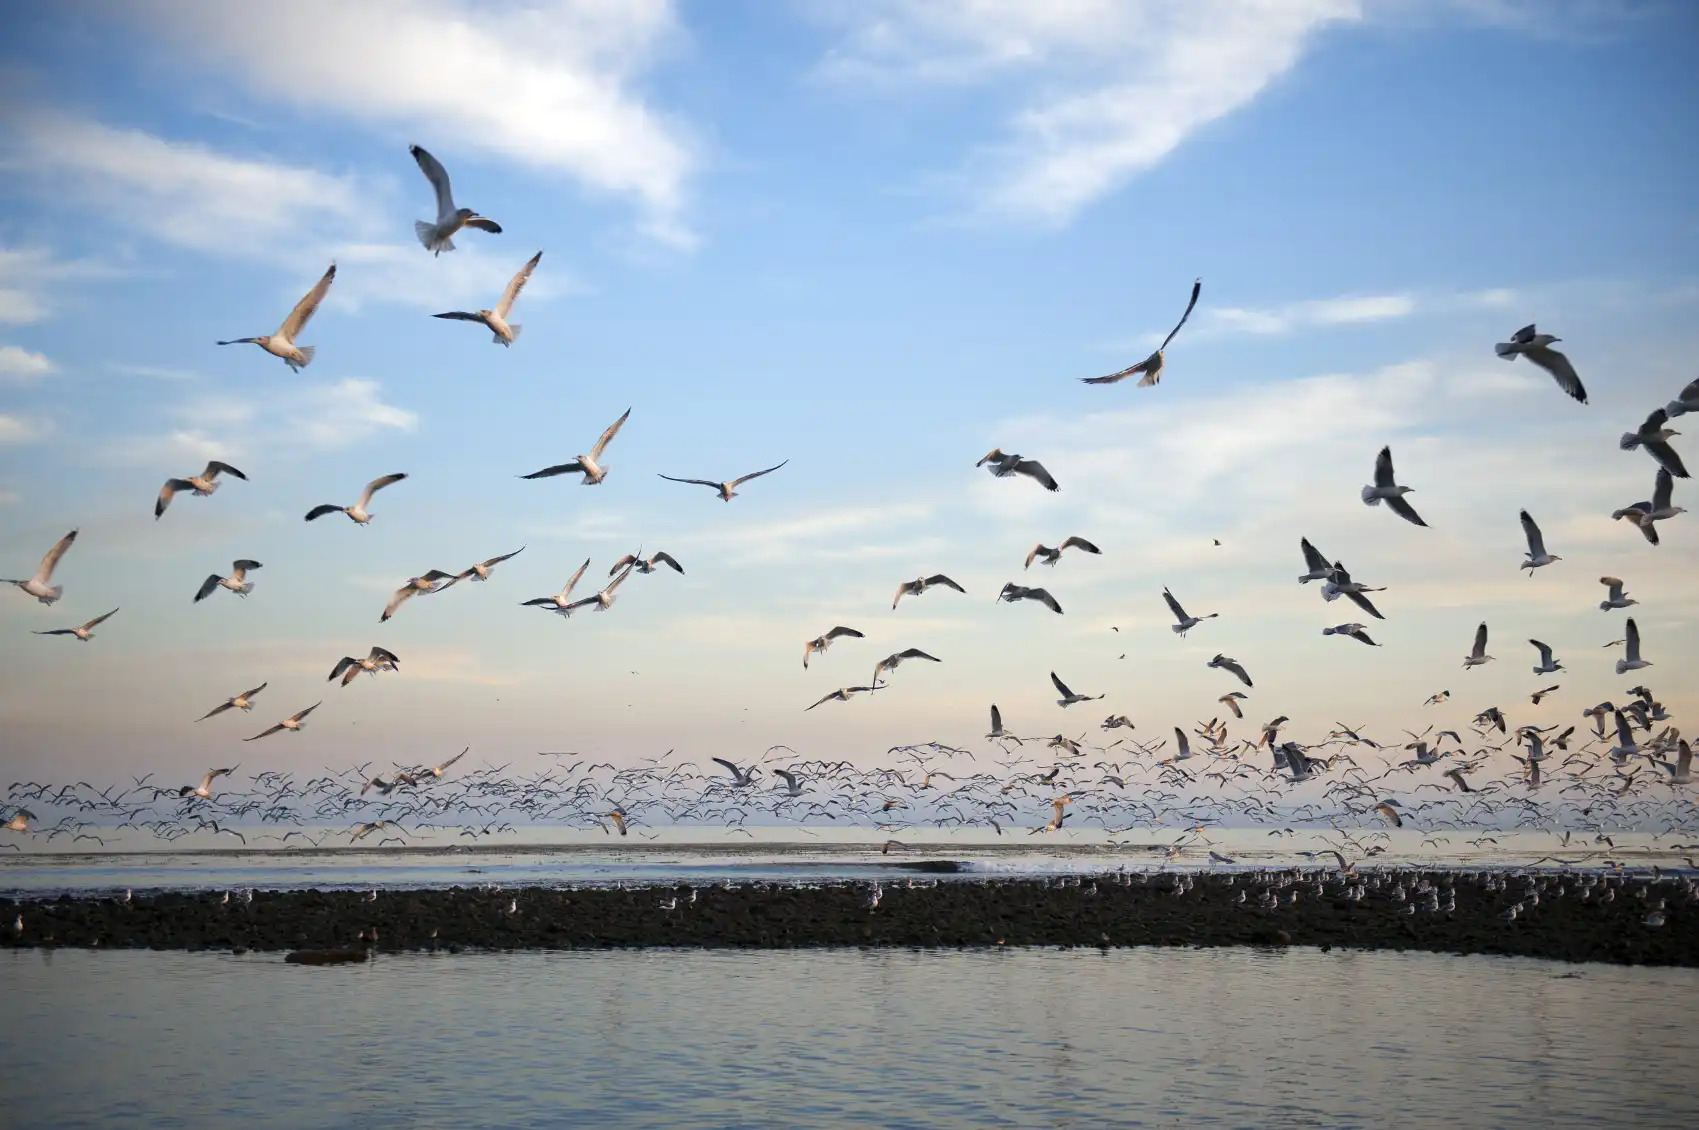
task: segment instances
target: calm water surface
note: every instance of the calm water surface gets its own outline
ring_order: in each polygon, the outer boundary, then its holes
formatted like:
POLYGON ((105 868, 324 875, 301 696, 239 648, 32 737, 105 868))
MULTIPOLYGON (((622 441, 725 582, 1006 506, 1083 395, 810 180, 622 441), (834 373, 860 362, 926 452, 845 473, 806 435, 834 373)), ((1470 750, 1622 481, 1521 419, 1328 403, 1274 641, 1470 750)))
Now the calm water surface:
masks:
POLYGON ((1527 960, 1414 954, 1215 950, 923 952, 640 952, 383 957, 368 965, 325 969, 285 965, 278 956, 66 951, 0 954, 8 1024, 0 1034, 0 1127, 389 1127, 580 1126, 754 1127, 1185 1126, 1699 1126, 1699 1100, 1682 1078, 1682 1048, 1693 1041, 1699 971, 1561 965, 1527 960))

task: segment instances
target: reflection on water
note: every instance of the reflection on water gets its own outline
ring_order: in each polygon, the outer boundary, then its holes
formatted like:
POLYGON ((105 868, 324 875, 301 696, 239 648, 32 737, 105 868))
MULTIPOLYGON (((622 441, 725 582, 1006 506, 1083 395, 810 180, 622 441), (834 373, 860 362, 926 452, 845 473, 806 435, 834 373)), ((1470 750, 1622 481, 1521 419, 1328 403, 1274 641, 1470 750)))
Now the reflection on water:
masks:
POLYGON ((0 1036, 0 1124, 34 1126, 378 1127, 635 1125, 680 1127, 939 1126, 1671 1126, 1699 1124, 1699 1102, 1679 1077, 1699 971, 1585 966, 1443 955, 1229 950, 936 952, 639 952, 383 957, 366 966, 315 968, 284 965, 279 957, 65 951, 0 954, 9 1023, 0 1036))

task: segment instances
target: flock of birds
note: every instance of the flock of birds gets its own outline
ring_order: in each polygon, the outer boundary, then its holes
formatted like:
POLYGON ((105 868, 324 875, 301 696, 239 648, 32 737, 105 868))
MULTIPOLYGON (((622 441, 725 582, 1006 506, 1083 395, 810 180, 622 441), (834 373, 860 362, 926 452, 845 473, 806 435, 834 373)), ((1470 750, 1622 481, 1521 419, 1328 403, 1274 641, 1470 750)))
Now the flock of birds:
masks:
MULTIPOLYGON (((345 842, 401 842, 431 832, 470 837, 516 833, 522 825, 576 825, 651 835, 660 824, 720 824, 745 833, 750 823, 845 824, 899 833, 917 826, 985 826, 1000 835, 1035 812, 1050 819, 1026 826, 1035 834, 1090 824, 1111 833, 1168 825, 1186 829, 1167 849, 1176 853, 1208 846, 1207 828, 1230 823, 1323 825, 1341 838, 1335 849, 1374 854, 1362 821, 1415 822, 1435 843, 1501 828, 1548 828, 1566 848, 1578 828, 1608 845, 1611 828, 1640 827, 1671 836, 1693 824, 1693 805, 1652 787, 1690 784, 1692 751, 1653 692, 1643 685, 1583 712, 1591 727, 1510 723, 1497 705, 1479 712, 1468 731, 1428 729, 1385 743, 1343 724, 1309 746, 1286 737, 1284 714, 1235 739, 1220 716, 1145 742, 1125 714, 1100 722, 1100 737, 1014 733, 992 705, 988 752, 933 743, 892 748, 879 769, 809 759, 778 745, 748 766, 715 757, 718 769, 656 757, 630 767, 575 764, 525 775, 490 765, 444 780, 464 753, 435 765, 360 766, 297 780, 295 774, 266 768, 231 789, 240 765, 210 769, 198 785, 162 786, 143 776, 127 787, 12 782, 0 828, 33 836, 103 842, 112 831, 141 830, 168 841, 198 832, 282 845, 323 843, 329 828, 353 821, 345 842), (1496 776, 1485 770, 1493 753, 1513 749, 1518 770, 1496 776), (44 823, 28 805, 62 811, 44 823)), ((1659 526, 1685 511, 1672 503, 1674 479, 1688 477, 1668 422, 1699 409, 1699 379, 1619 441, 1621 449, 1644 451, 1656 464, 1651 497, 1614 511, 1656 547, 1659 526)), ((630 574, 685 569, 671 554, 637 552, 615 562, 597 593, 572 598, 591 561, 579 566, 560 591, 522 604, 565 617, 585 608, 607 611, 630 574)), ((415 224, 419 240, 434 256, 455 249, 451 238, 468 227, 499 235, 500 224, 454 202, 446 169, 416 145, 410 152, 436 192, 437 219, 415 224)), ((217 342, 254 344, 297 372, 314 361, 315 347, 297 342, 337 277, 333 263, 273 334, 217 342)), ((1302 537, 1303 584, 1315 583, 1328 604, 1342 597, 1372 620, 1386 619, 1368 594, 1379 593, 1302 537)), ((1584 384, 1553 336, 1528 325, 1495 348, 1506 361, 1523 358, 1549 373, 1563 392, 1585 405, 1584 384)), ((386 622, 414 597, 439 594, 463 581, 483 582, 524 547, 456 571, 426 570, 396 589, 378 619, 386 622)), ((512 346, 521 334, 512 307, 542 259, 539 251, 518 270, 492 308, 435 315, 485 326, 499 345, 512 346)), ((628 408, 585 453, 521 477, 530 481, 577 473, 586 487, 606 482, 606 453, 632 415, 628 408)), ((1383 446, 1360 500, 1425 527, 1383 446)), ((179 493, 205 499, 244 471, 214 459, 199 474, 165 480, 153 507, 159 521, 179 493)), ((882 692, 907 661, 942 662, 916 646, 879 659, 868 681, 829 692, 804 709, 882 692)), ((52 578, 78 536, 72 529, 49 550, 31 577, 6 581, 47 606, 65 594, 52 578)), ((1161 381, 1168 349, 1200 301, 1199 279, 1177 325, 1145 361, 1085 383, 1107 385, 1137 374, 1142 388, 1161 381)), ((994 448, 976 463, 998 479, 1029 479, 1053 493, 1060 485, 1039 460, 994 448)), ((409 477, 395 472, 370 480, 352 504, 320 503, 304 514, 308 522, 339 513, 361 527, 371 522, 374 496, 409 477)), ((346 687, 360 675, 400 671, 401 658, 376 645, 365 655, 338 658, 327 679, 346 687)), ((224 591, 246 598, 261 562, 243 557, 200 583, 194 602, 224 591)), ((1237 684, 1219 699, 1225 714, 1241 721, 1254 677, 1239 660, 1217 653, 1208 663, 1237 684)), ((1054 547, 1036 543, 1024 563, 1056 567, 1067 553, 1101 555, 1092 541, 1071 535, 1054 547)), ((1520 513, 1529 573, 1558 563, 1533 515, 1520 513)), ((728 504, 745 484, 784 468, 786 461, 732 479, 660 478, 709 488, 728 504)), ((1063 606, 1049 588, 1010 582, 997 595, 999 602, 1031 601, 1060 616, 1063 606)), ((943 572, 901 583, 891 609, 938 589, 967 590, 943 572)), ((1618 676, 1648 668, 1635 619, 1625 620, 1618 676)), ((862 630, 839 624, 803 644, 803 666, 862 630)), ((1184 636, 1220 614, 1193 615, 1164 588, 1174 634, 1184 636)), ((244 741, 301 731, 322 700, 296 711, 244 741)), ((253 709, 263 683, 217 704, 197 721, 253 709)), ((1362 621, 1323 627, 1322 634, 1380 647, 1362 621)), ((1636 605, 1620 578, 1604 577, 1606 613, 1636 605)), ((38 632, 89 642, 114 609, 77 626, 38 632)), ((1065 709, 1106 697, 1075 691, 1051 670, 1058 705, 1065 709)), ((1490 663, 1488 625, 1480 624, 1463 668, 1490 663)), ((1532 639, 1539 676, 1565 670, 1549 646, 1532 639)), ((1533 692, 1534 707, 1558 687, 1533 692)))

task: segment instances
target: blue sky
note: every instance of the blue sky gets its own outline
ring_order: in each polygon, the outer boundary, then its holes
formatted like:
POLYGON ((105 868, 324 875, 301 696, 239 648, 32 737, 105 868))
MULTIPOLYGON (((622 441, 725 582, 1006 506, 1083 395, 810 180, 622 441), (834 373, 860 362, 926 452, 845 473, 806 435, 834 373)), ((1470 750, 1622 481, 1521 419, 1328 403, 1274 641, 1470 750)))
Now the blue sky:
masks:
POLYGON ((1697 12, 1680 3, 1153 2, 577 3, 80 6, 15 13, 2 56, 0 130, 0 575, 27 575, 58 535, 80 527, 54 608, 0 593, 0 757, 25 773, 424 760, 467 744, 497 762, 543 750, 746 757, 780 741, 809 754, 872 756, 898 742, 974 739, 993 700, 1017 733, 1076 735, 1109 712, 1131 714, 1143 737, 1214 715, 1231 680, 1203 663, 1222 650, 1257 678, 1246 724, 1287 713, 1310 740, 1337 722, 1416 726, 1518 701, 1512 721, 1567 721, 1631 685, 1609 671, 1622 616, 1597 611, 1602 573, 1627 579, 1661 699, 1692 708, 1699 532, 1678 517, 1654 551, 1608 512, 1649 494, 1654 464, 1615 440, 1694 377, 1699 275, 1697 12), (1296 583, 1302 534, 1386 592, 1377 652, 1317 634, 1349 616, 1296 583), (671 551, 688 573, 632 577, 612 611, 560 621, 517 604, 555 589, 589 556, 589 582, 637 546, 671 551), (416 141, 448 165, 460 200, 504 224, 434 261, 410 235, 432 201, 406 150, 416 141), (339 279, 303 338, 320 352, 304 373, 222 338, 269 332, 333 259, 339 279), (1528 320, 1562 336, 1593 397, 1585 408, 1491 345, 1528 320), (1106 550, 1042 572, 1067 614, 991 602, 1033 544, 1073 534, 1106 550), (487 305, 536 249, 546 253, 514 316, 527 330, 512 350, 429 313, 487 305), (1202 276, 1204 297, 1156 389, 1078 384, 1148 354, 1202 276), (430 567, 454 570, 525 545, 486 585, 465 584, 377 623, 389 590, 430 567), (1417 530, 1356 498, 1385 442, 1433 529, 1417 530), (628 406, 603 486, 515 478, 583 450, 628 406), (214 456, 251 477, 151 518, 157 487, 214 456), (908 645, 945 661, 899 671, 888 693, 801 711, 908 645), (300 516, 394 470, 412 477, 378 496, 371 528, 300 516), (1058 495, 973 469, 992 445, 1042 459, 1064 486, 1058 495), (189 602, 200 579, 244 555, 265 562, 252 598, 189 602), (402 673, 336 688, 323 675, 376 643, 402 655, 402 673), (1518 572, 1524 505, 1565 560, 1529 579, 1518 572), (655 475, 726 478, 788 460, 729 504, 655 475), (898 581, 940 570, 968 587, 889 607, 898 581), (1162 586, 1213 619, 1182 642, 1167 631, 1162 586), (802 671, 802 642, 839 622, 866 631, 802 671), (238 740, 321 698, 307 731, 244 747, 238 740), (252 716, 189 723, 226 697, 269 680, 252 716), (78 622, 121 605, 89 646, 26 633, 78 622), (1458 670, 1478 620, 1492 624, 1495 665, 1458 670), (1570 672, 1536 680, 1529 636, 1555 644, 1570 672), (1050 669, 1108 709, 1055 707, 1050 669), (1565 689, 1536 710, 1525 695, 1551 681, 1565 689), (1420 707, 1438 689, 1456 693, 1448 714, 1420 707))

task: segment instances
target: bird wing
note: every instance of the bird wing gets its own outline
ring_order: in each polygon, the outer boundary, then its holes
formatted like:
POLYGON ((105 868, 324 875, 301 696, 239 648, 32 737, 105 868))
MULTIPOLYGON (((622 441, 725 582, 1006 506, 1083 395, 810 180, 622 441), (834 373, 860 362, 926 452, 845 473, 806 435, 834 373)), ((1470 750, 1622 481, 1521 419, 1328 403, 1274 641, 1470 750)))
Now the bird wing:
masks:
POLYGON ((300 300, 280 327, 279 334, 292 341, 308 322, 322 301, 335 277, 336 268, 334 262, 321 278, 305 296, 300 300))
POLYGON ((994 736, 1002 733, 1002 721, 999 709, 994 703, 990 708, 991 726, 991 731, 994 736))
POLYGON ((1027 596, 1032 599, 1037 599, 1055 613, 1062 614, 1063 610, 1056 598, 1045 589, 1041 588, 1027 590, 1027 596))
POLYGON ((299 722, 308 716, 322 704, 322 700, 298 712, 292 716, 292 720, 299 722))
POLYGON ((899 658, 919 658, 937 662, 942 662, 935 657, 917 648, 912 647, 897 654, 899 658))
POLYGON ((33 634, 50 635, 72 635, 76 634, 74 629, 55 629, 53 630, 34 631, 33 634))
POLYGON ((259 686, 248 691, 239 697, 246 699, 250 699, 254 696, 263 691, 269 685, 267 681, 259 686))
POLYGON ((731 772, 736 777, 742 778, 742 774, 737 766, 729 761, 714 756, 711 760, 723 766, 731 772))
POLYGON ((1234 660, 1228 660, 1222 665, 1237 677, 1248 687, 1254 686, 1251 678, 1241 664, 1234 660))
POLYGON ((450 180, 445 168, 436 158, 423 148, 417 145, 411 145, 410 152, 435 191, 438 223, 445 221, 454 215, 456 210, 452 197, 450 180))
POLYGON ((1033 478, 1048 490, 1053 492, 1059 490, 1059 486, 1053 477, 1037 460, 1022 459, 1015 463, 1013 469, 1016 473, 1026 475, 1033 478))
POLYGON ((1189 758, 1191 754, 1188 737, 1180 727, 1175 727, 1174 732, 1178 743, 1179 755, 1182 759, 1189 758))
POLYGON ((1385 619, 1366 594, 1356 591, 1348 591, 1344 595, 1365 612, 1377 619, 1385 619))
POLYGON ((864 638, 864 634, 856 630, 842 626, 835 626, 825 634, 825 639, 832 640, 841 637, 846 636, 858 638, 864 638))
POLYGON ((681 565, 669 554, 663 551, 658 551, 651 557, 651 566, 658 562, 667 564, 682 575, 684 572, 681 565))
POLYGON ((203 600, 217 588, 222 578, 217 574, 210 574, 201 585, 194 598, 195 603, 203 600))
POLYGON ((1396 514, 1415 525, 1426 527, 1426 523, 1402 495, 1385 499, 1388 507, 1396 514))
POLYGON ((357 504, 362 509, 368 505, 376 491, 407 478, 407 473, 394 473, 372 480, 365 488, 357 504))
POLYGON ((1619 578, 1606 576, 1600 578, 1600 583, 1608 587, 1608 599, 1613 601, 1621 598, 1624 582, 1619 578))
POLYGON ((1626 621, 1625 634, 1625 647, 1627 657, 1632 660, 1639 660, 1640 642, 1640 634, 1634 619, 1630 618, 1626 621))
POLYGON ((331 673, 327 678, 327 681, 331 681, 339 677, 342 673, 350 668, 359 667, 359 661, 351 657, 343 657, 336 664, 331 673))
POLYGON ((1374 474, 1375 486, 1381 488, 1388 488, 1396 485, 1393 464, 1389 446, 1384 446, 1378 454, 1375 461, 1374 474))
POLYGON ((344 512, 346 508, 333 504, 322 504, 315 507, 306 514, 304 520, 311 521, 328 514, 333 513, 344 512))
POLYGON ((1475 634, 1472 652, 1472 656, 1479 657, 1484 656, 1488 638, 1488 627, 1485 621, 1478 626, 1475 634))
POLYGON ((1176 620, 1183 623, 1188 618, 1182 607, 1166 587, 1163 592, 1163 598, 1170 609, 1176 620))
POLYGON ((730 484, 733 488, 751 480, 768 474, 781 468, 788 463, 788 459, 779 464, 760 471, 750 473, 733 480, 730 484))
POLYGON ((1073 692, 1072 693, 1054 672, 1050 672, 1050 677, 1054 686, 1061 695, 1066 698, 1070 698, 1074 697, 1073 692))
POLYGON ((805 712, 813 709, 826 702, 834 700, 848 700, 843 688, 827 694, 809 706, 805 708, 805 712))
POLYGON ((481 324, 485 322, 485 318, 481 313, 461 311, 452 311, 431 315, 436 318, 443 319, 467 321, 481 324))
POLYGON ((172 478, 167 480, 160 490, 156 503, 155 512, 156 520, 164 513, 178 490, 192 489, 192 484, 183 479, 172 478))
POLYGON ((250 559, 238 559, 232 563, 233 573, 233 579, 240 581, 244 578, 247 572, 263 567, 260 562, 250 559))
MULTIPOLYGON (((1643 441, 1644 450, 1658 462, 1661 468, 1666 469, 1675 476, 1685 478, 1690 477, 1679 454, 1664 440, 1643 441)), ((1661 408, 1658 414, 1663 414, 1661 408)))
POLYGON ((1550 664, 1552 657, 1552 648, 1538 640, 1530 639, 1529 643, 1538 649, 1540 656, 1540 666, 1546 666, 1550 664))
POLYGON ((1562 390, 1580 403, 1587 404, 1587 394, 1575 369, 1566 355, 1547 346, 1540 346, 1524 350, 1524 355, 1551 375, 1562 390))
POLYGON ((1063 541, 1060 548, 1064 550, 1071 547, 1080 549, 1091 554, 1101 554, 1099 547, 1083 538, 1076 536, 1070 536, 1063 541))
POLYGON ((1520 511, 1520 520, 1528 543, 1530 556, 1536 558, 1546 556, 1546 552, 1541 532, 1536 522, 1527 511, 1520 511))
POLYGON ((78 530, 72 530, 59 541, 43 558, 33 579, 44 585, 51 579, 54 570, 59 560, 74 541, 78 535, 78 530))
POLYGON ((196 721, 204 720, 234 708, 234 704, 230 702, 226 702, 214 708, 196 721))
POLYGON ((942 585, 953 589, 957 592, 965 594, 965 589, 946 575, 941 574, 937 574, 926 578, 926 583, 928 586, 935 585, 942 585))
POLYGON ((1165 351, 1168 346, 1189 318, 1198 301, 1201 291, 1201 279, 1197 279, 1194 283, 1188 304, 1182 317, 1164 341, 1158 352, 1165 351))
POLYGON ((1651 501, 1653 511, 1661 512, 1669 509, 1672 503, 1673 485, 1673 475, 1667 467, 1660 467, 1655 478, 1653 497, 1651 501))
POLYGON ((1301 538, 1300 547, 1309 571, 1330 570, 1331 566, 1327 559, 1305 538, 1301 538))
POLYGON ((639 559, 636 555, 628 553, 616 561, 609 571, 607 576, 611 577, 622 569, 632 565, 639 559))
POLYGON ((203 473, 203 477, 210 479, 221 473, 227 473, 239 479, 246 481, 248 477, 236 467, 220 461, 214 460, 208 463, 203 473))
POLYGON ((1032 563, 1036 558, 1040 552, 1046 548, 1042 543, 1038 543, 1027 555, 1023 567, 1029 569, 1032 563))
POLYGON ((605 586, 601 591, 605 594, 611 593, 619 587, 632 573, 632 567, 628 566, 627 568, 605 586))
POLYGON ((590 564, 590 559, 587 558, 585 562, 575 572, 566 584, 560 595, 564 597, 570 594, 582 577, 590 564))
POLYGON ((503 230, 499 223, 486 217, 480 216, 472 216, 465 221, 465 226, 481 229, 493 234, 501 234, 503 230))
POLYGON ((1100 377, 1090 378, 1081 378, 1082 383, 1095 384, 1104 384, 1115 383, 1129 376, 1148 372, 1152 365, 1160 362, 1161 355, 1159 351, 1143 361, 1117 372, 1100 377))
POLYGON ((599 460, 607 447, 629 417, 631 413, 630 407, 619 418, 604 431, 591 451, 590 455, 592 459, 599 460))
POLYGON ((120 609, 116 608, 107 613, 89 621, 82 626, 85 631, 90 630, 102 623, 116 613, 120 609))
POLYGON ((392 617, 401 604, 414 595, 419 590, 410 582, 394 592, 380 618, 380 622, 385 621, 392 617))
POLYGON ((516 556, 523 551, 527 547, 522 546, 520 550, 512 551, 508 553, 491 558, 481 563, 483 568, 487 569, 499 564, 516 556))
POLYGON ((557 476, 570 473, 580 473, 584 471, 584 467, 581 461, 575 459, 568 463, 547 467, 538 471, 521 477, 527 480, 532 480, 557 476))
POLYGON ((539 251, 510 280, 494 310, 496 315, 505 320, 513 304, 525 286, 539 262, 543 251, 539 251))
POLYGON ((706 486, 717 490, 721 487, 721 483, 698 479, 678 478, 661 474, 657 476, 669 481, 706 486))
POLYGON ((249 738, 243 739, 245 741, 254 741, 284 729, 283 724, 279 723, 260 733, 249 738))

